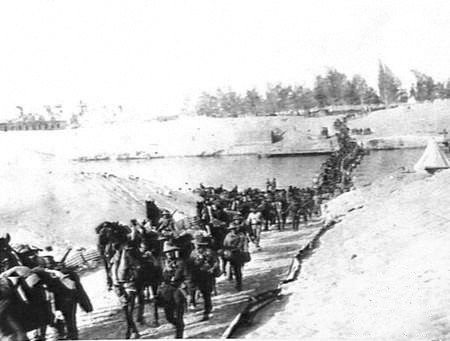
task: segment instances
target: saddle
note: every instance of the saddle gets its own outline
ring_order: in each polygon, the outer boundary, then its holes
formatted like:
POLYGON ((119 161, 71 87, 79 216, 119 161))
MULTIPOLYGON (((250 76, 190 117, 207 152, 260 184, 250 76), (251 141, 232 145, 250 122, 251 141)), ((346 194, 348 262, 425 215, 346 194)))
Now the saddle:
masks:
POLYGON ((35 273, 31 271, 28 267, 20 266, 16 266, 0 274, 0 278, 1 277, 5 279, 10 289, 14 291, 21 302, 29 304, 33 299, 31 296, 32 289, 33 289, 42 283, 41 278, 35 273))
POLYGON ((30 330, 38 328, 43 325, 48 324, 52 324, 54 320, 54 312, 48 295, 44 287, 40 276, 27 267, 21 266, 16 266, 0 274, 0 280, 2 284, 8 287, 8 291, 13 295, 8 296, 12 301, 11 310, 24 324, 25 330, 30 330))

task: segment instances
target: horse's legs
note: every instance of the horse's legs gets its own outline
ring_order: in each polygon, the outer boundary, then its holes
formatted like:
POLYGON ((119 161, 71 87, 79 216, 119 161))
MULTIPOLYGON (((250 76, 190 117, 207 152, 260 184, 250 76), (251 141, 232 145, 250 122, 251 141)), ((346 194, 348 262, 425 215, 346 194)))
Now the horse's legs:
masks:
MULTIPOLYGON (((159 327, 158 305, 157 307, 156 301, 155 299, 153 303, 154 311, 154 325, 159 327)), ((158 290, 158 283, 155 283, 150 286, 151 290, 156 294, 158 290)))
POLYGON ((127 324, 127 329, 125 337, 127 340, 131 337, 133 333, 136 338, 139 338, 139 334, 133 318, 135 295, 134 293, 127 293, 123 288, 119 288, 119 296, 122 306, 123 311, 124 311, 127 324))
POLYGON ((112 284, 113 286, 112 279, 110 272, 110 266, 108 262, 108 261, 105 256, 102 256, 103 260, 105 269, 107 285, 107 288, 109 291, 112 290, 112 284))
POLYGON ((128 293, 128 315, 130 319, 130 327, 132 332, 131 335, 134 338, 140 338, 140 336, 136 325, 134 321, 133 315, 135 306, 136 296, 136 292, 132 291, 133 292, 128 293))

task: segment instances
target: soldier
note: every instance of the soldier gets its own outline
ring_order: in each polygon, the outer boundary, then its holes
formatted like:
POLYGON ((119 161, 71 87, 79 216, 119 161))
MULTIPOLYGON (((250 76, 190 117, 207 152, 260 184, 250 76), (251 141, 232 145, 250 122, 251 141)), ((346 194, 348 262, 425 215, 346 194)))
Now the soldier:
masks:
POLYGON ((236 289, 241 292, 242 288, 242 267, 243 263, 242 254, 244 252, 245 240, 245 235, 237 232, 238 227, 235 223, 231 223, 228 228, 229 232, 226 236, 224 240, 223 246, 225 251, 229 253, 229 259, 231 264, 232 270, 235 276, 236 280, 236 289))
POLYGON ((186 302, 186 294, 183 288, 184 282, 188 277, 187 274, 187 267, 185 262, 179 258, 179 254, 180 248, 166 243, 164 246, 163 252, 166 257, 165 263, 163 269, 163 284, 159 289, 157 298, 158 304, 164 307, 164 309, 167 321, 175 326, 176 330, 176 338, 183 338, 184 326, 184 321, 183 319, 186 302))
POLYGON ((300 211, 299 213, 300 208, 299 204, 296 198, 292 198, 291 201, 288 206, 287 211, 288 211, 290 216, 291 216, 293 229, 294 231, 298 231, 299 225, 300 211))
MULTIPOLYGON (((203 297, 204 303, 204 310, 203 317, 201 321, 205 321, 209 320, 211 309, 212 311, 212 305, 211 294, 213 290, 215 282, 215 277, 220 274, 220 267, 218 258, 214 251, 209 247, 209 243, 207 237, 203 237, 198 241, 196 243, 196 249, 192 253, 190 259, 192 266, 192 277, 193 285, 199 289, 203 297)), ((191 295, 195 296, 195 292, 191 292, 191 295)))
POLYGON ((251 227, 253 238, 252 238, 254 243, 256 247, 259 251, 261 249, 260 244, 260 239, 262 227, 262 221, 261 212, 256 210, 256 208, 252 207, 251 209, 250 207, 250 212, 247 218, 247 224, 251 227))
POLYGON ((159 232, 163 235, 171 235, 175 232, 175 228, 174 223, 172 216, 169 211, 165 209, 165 210, 162 211, 162 216, 160 220, 159 221, 159 225, 157 231, 159 232))

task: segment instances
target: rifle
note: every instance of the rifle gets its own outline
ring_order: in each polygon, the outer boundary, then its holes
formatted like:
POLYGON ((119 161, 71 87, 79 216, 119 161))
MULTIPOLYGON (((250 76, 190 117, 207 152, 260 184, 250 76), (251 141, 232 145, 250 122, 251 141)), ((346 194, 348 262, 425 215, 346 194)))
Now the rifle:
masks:
POLYGON ((72 249, 73 248, 69 247, 61 259, 58 263, 59 264, 65 266, 65 261, 67 258, 72 249))

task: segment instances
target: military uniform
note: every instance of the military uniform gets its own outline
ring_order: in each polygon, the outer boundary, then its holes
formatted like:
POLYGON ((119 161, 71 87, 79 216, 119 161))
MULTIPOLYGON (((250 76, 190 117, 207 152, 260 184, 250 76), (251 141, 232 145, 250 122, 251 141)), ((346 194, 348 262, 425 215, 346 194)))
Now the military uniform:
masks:
MULTIPOLYGON (((236 278, 236 288, 238 291, 242 290, 242 267, 243 263, 242 253, 243 253, 246 241, 246 236, 233 230, 227 234, 224 240, 223 245, 225 250, 231 252, 230 262, 234 273, 236 278)), ((228 227, 230 229, 237 228, 237 226, 236 225, 228 227)))
MULTIPOLYGON (((220 272, 220 266, 219 261, 215 252, 208 248, 200 247, 207 245, 201 244, 199 248, 192 252, 190 260, 192 268, 192 284, 200 290, 204 300, 204 313, 203 320, 209 320, 209 315, 212 309, 212 301, 211 296, 215 282, 215 278, 220 272)), ((193 302, 195 300, 195 292, 194 289, 191 293, 193 302)))
POLYGON ((183 318, 186 302, 186 295, 182 287, 184 281, 188 278, 187 273, 187 267, 185 262, 180 259, 167 259, 163 269, 163 283, 158 292, 157 299, 157 303, 163 307, 164 309, 167 321, 175 326, 176 330, 176 338, 183 338, 184 322, 183 318))

